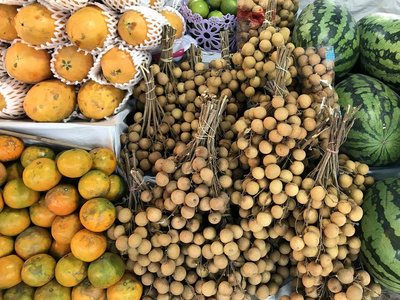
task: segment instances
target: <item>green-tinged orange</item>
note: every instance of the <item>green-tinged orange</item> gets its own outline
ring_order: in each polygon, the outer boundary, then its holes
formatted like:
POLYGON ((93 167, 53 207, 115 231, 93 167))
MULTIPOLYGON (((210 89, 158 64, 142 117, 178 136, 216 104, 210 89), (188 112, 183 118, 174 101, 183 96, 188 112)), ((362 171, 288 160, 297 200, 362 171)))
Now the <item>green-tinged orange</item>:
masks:
POLYGON ((90 282, 88 278, 86 278, 79 284, 75 287, 73 288, 71 296, 72 296, 72 300, 104 300, 106 296, 106 290, 104 289, 94 287, 90 282))
POLYGON ((52 238, 50 233, 47 229, 40 227, 34 226, 28 228, 18 235, 15 241, 15 251, 22 259, 26 260, 31 257, 38 254, 43 254, 48 252, 51 246, 52 242, 52 238))
POLYGON ((71 244, 71 250, 74 255, 81 260, 86 262, 90 262, 95 260, 99 257, 106 251, 107 247, 107 239, 103 233, 98 233, 85 229, 83 229, 78 232, 75 235, 72 239, 71 244))
POLYGON ((90 199, 98 197, 104 197, 109 192, 110 186, 110 181, 108 176, 104 173, 98 170, 91 170, 83 176, 80 179, 78 183, 78 189, 81 196, 86 199, 90 199))
POLYGON ((49 254, 57 260, 61 259, 62 257, 71 252, 70 244, 62 244, 58 242, 55 240, 53 240, 53 242, 49 251, 49 254))
POLYGON ((57 215, 64 216, 72 213, 78 208, 80 201, 80 196, 78 190, 74 185, 61 183, 56 186, 48 191, 45 196, 46 205, 50 211, 57 215))
POLYGON ((0 258, 11 254, 14 250, 14 240, 12 237, 8 236, 0 235, 0 258))
POLYGON ((22 178, 26 186, 36 191, 46 191, 52 188, 59 183, 62 177, 61 173, 58 170, 55 161, 48 158, 39 158, 34 161, 30 164, 24 169, 22 178))
POLYGON ((3 198, 6 205, 12 208, 18 209, 25 208, 30 206, 39 200, 40 194, 39 192, 32 189, 26 186, 21 178, 17 178, 7 182, 7 183, 4 187, 3 194, 3 198))
POLYGON ((116 211, 114 205, 108 200, 104 198, 96 198, 87 201, 82 207, 79 214, 82 225, 87 229, 94 232, 102 232, 106 230, 112 226, 116 218, 116 211))
POLYGON ((21 282, 21 270, 24 264, 23 260, 16 255, 11 255, 0 258, 0 289, 7 289, 12 287, 16 285, 21 282))
POLYGON ((62 285, 68 287, 74 287, 87 277, 87 272, 89 263, 83 261, 77 258, 71 253, 69 253, 60 259, 57 263, 55 270, 55 277, 58 282, 62 285))
POLYGON ((121 279, 124 274, 125 270, 125 265, 123 261, 119 255, 110 252, 106 252, 99 258, 91 263, 90 263, 88 271, 88 277, 91 283, 94 287, 101 288, 107 288, 115 284, 121 279))
POLYGON ((20 282, 20 283, 16 285, 5 291, 5 293, 3 297, 3 300, 32 300, 34 296, 35 288, 29 286, 23 282, 20 282))
POLYGON ((7 176, 6 181, 9 181, 16 178, 22 178, 23 169, 24 169, 22 165, 19 161, 15 161, 8 163, 6 166, 7 176))
POLYGON ((107 300, 140 300, 143 292, 143 287, 140 281, 137 277, 130 273, 125 273, 123 277, 115 284, 107 289, 107 300))
POLYGON ((107 199, 113 202, 120 200, 126 193, 127 189, 127 187, 125 183, 121 177, 115 174, 109 176, 110 182, 110 189, 106 196, 103 196, 107 199))
POLYGON ((21 163, 24 168, 28 166, 30 163, 39 158, 46 158, 53 159, 54 161, 55 155, 54 151, 47 147, 39 146, 30 146, 25 148, 20 157, 21 163))
POLYGON ((7 170, 3 163, 0 162, 0 187, 6 182, 7 176, 7 170))
POLYGON ((117 165, 117 159, 113 151, 107 148, 95 148, 89 152, 92 158, 93 163, 92 168, 92 169, 99 170, 103 172, 107 175, 111 175, 114 171, 117 165))
POLYGON ((54 220, 57 216, 49 210, 46 204, 45 199, 45 195, 42 195, 39 200, 31 206, 29 208, 29 213, 32 223, 38 226, 47 228, 51 226, 54 220))
POLYGON ((66 177, 73 178, 77 178, 81 177, 89 171, 92 167, 92 159, 89 153, 82 149, 71 149, 64 152, 58 157, 57 162, 57 166, 61 174, 66 177))
POLYGON ((57 216, 53 223, 51 227, 51 233, 54 239, 60 243, 65 244, 69 244, 75 234, 83 228, 83 226, 80 221, 78 212, 76 212, 66 216, 57 216))
POLYGON ((16 209, 5 207, 0 213, 0 234, 8 236, 15 236, 19 234, 29 227, 30 223, 29 213, 27 208, 20 209, 16 209))
POLYGON ((36 289, 34 296, 34 300, 48 300, 52 299, 61 300, 71 300, 71 288, 62 286, 54 279, 45 285, 41 287, 36 289))
POLYGON ((29 258, 29 259, 24 262, 21 272, 21 277, 24 282, 30 286, 35 287, 39 287, 44 285, 50 281, 54 278, 56 262, 54 258, 47 254, 39 254, 29 258))

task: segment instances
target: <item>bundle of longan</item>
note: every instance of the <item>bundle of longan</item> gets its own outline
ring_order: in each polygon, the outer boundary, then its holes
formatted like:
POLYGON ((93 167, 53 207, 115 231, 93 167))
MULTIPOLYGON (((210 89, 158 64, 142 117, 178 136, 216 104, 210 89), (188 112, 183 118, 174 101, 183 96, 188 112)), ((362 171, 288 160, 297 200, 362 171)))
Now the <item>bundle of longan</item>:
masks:
POLYGON ((164 111, 157 98, 156 93, 156 88, 154 80, 154 71, 157 75, 158 70, 153 69, 154 64, 150 69, 142 66, 141 70, 144 76, 145 93, 146 97, 145 105, 143 113, 139 111, 134 114, 134 124, 129 126, 127 134, 122 135, 121 139, 123 144, 127 145, 128 150, 132 152, 132 160, 131 165, 135 167, 144 175, 144 172, 151 170, 154 164, 157 159, 163 157, 165 150, 172 150, 175 146, 174 133, 170 125, 170 121, 165 115, 164 111))
MULTIPOLYGON (((296 47, 291 43, 288 43, 290 32, 289 28, 283 28, 278 31, 275 27, 270 26, 260 32, 259 36, 250 38, 243 46, 240 52, 235 53, 231 59, 237 72, 236 76, 240 84, 240 89, 247 98, 252 98, 254 103, 258 103, 270 100, 269 96, 265 95, 264 87, 269 80, 274 80, 276 76, 276 71, 283 67, 278 64, 278 48, 285 46, 292 50, 296 47)), ((294 62, 293 57, 288 57, 288 70, 285 74, 286 78, 286 85, 290 85, 293 78, 297 76, 297 71, 293 64, 294 62)))
POLYGON ((375 285, 369 286, 371 279, 368 273, 363 270, 355 271, 356 263, 362 242, 355 234, 355 224, 361 220, 363 213, 361 206, 364 190, 373 183, 372 177, 365 177, 369 170, 367 165, 351 161, 344 155, 338 156, 338 150, 344 141, 348 131, 352 125, 352 119, 357 109, 351 112, 347 110, 343 117, 334 110, 330 111, 330 140, 329 145, 323 157, 313 172, 302 181, 301 188, 296 195, 296 199, 299 204, 293 212, 295 235, 289 242, 292 249, 293 260, 297 262, 297 273, 295 282, 297 291, 313 299, 319 298, 325 293, 332 299, 364 299, 370 295, 370 290, 376 290, 375 285))
POLYGON ((287 27, 292 30, 295 24, 296 20, 296 15, 299 8, 299 4, 300 0, 276 0, 276 5, 275 23, 277 27, 287 27))
POLYGON ((313 107, 317 108, 327 104, 330 107, 336 108, 337 107, 338 96, 334 88, 334 82, 335 74, 334 70, 335 61, 330 57, 330 53, 334 53, 331 47, 320 47, 322 48, 309 47, 305 48, 297 47, 293 52, 297 65, 298 73, 301 78, 302 93, 311 95, 313 102, 313 107))

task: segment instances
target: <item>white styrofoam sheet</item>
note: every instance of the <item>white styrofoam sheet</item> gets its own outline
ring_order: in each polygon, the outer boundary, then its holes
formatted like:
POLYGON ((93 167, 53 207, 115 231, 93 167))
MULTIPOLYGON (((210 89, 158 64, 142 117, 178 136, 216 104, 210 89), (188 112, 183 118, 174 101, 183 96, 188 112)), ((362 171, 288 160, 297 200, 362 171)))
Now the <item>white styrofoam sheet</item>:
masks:
POLYGON ((113 150, 118 158, 121 150, 120 141, 120 135, 126 130, 127 126, 124 122, 125 117, 130 113, 132 107, 128 106, 123 111, 107 120, 97 122, 79 121, 74 121, 66 123, 37 123, 29 119, 17 120, 8 120, 0 119, 0 129, 6 130, 49 138, 64 142, 70 143, 91 148, 100 147, 106 147, 113 150))

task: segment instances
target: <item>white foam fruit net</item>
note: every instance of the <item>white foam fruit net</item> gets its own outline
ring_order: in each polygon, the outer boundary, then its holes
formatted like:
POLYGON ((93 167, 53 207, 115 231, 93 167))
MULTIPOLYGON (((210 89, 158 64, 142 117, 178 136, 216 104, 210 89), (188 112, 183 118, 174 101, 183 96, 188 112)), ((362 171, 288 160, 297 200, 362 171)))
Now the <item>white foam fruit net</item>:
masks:
POLYGON ((182 1, 180 0, 166 0, 165 5, 173 8, 179 10, 181 7, 182 1))
MULTIPOLYGON (((54 76, 55 77, 68 85, 77 85, 82 84, 88 80, 89 80, 89 77, 88 76, 82 80, 80 81, 70 81, 61 76, 56 70, 55 68, 56 58, 57 54, 59 54, 59 50, 67 47, 74 46, 74 44, 70 43, 67 44, 63 46, 58 46, 58 47, 54 49, 50 63, 50 68, 54 76)), ((95 56, 88 52, 87 55, 91 55, 93 56, 93 60, 95 60, 95 56)), ((82 52, 86 53, 86 52, 81 49, 78 48, 78 51, 82 51, 82 52)))
POLYGON ((183 28, 182 37, 185 34, 186 30, 186 22, 184 18, 178 10, 173 7, 169 6, 165 6, 159 11, 161 12, 165 11, 169 11, 175 13, 181 20, 183 24, 183 28))
POLYGON ((0 111, 0 118, 9 119, 18 119, 22 118, 26 116, 23 106, 24 99, 27 93, 31 87, 31 85, 26 84, 19 81, 10 77, 5 76, 0 79, 0 93, 4 98, 6 103, 6 107, 0 111))
POLYGON ((92 68, 89 73, 89 78, 101 84, 106 85, 112 85, 120 89, 127 90, 131 89, 137 84, 138 84, 143 77, 141 71, 140 73, 139 67, 143 62, 150 63, 151 57, 150 53, 148 51, 136 50, 131 49, 121 44, 114 46, 110 46, 103 51, 96 59, 92 68), (131 56, 133 62, 136 67, 137 72, 133 78, 128 83, 122 84, 110 83, 104 76, 102 72, 101 65, 101 60, 104 54, 105 54, 114 47, 118 47, 120 50, 128 52, 131 56))
POLYGON ((149 7, 149 0, 102 0, 103 2, 111 8, 118 11, 122 11, 132 6, 142 6, 149 7))
POLYGON ((127 8, 124 12, 133 10, 138 12, 142 14, 146 21, 147 27, 147 39, 143 42, 137 46, 133 46, 125 41, 121 41, 126 47, 131 48, 137 50, 150 50, 157 49, 161 45, 162 31, 162 26, 168 23, 167 19, 163 17, 160 13, 151 8, 140 6, 134 6, 127 8))
MULTIPOLYGON (((37 0, 38 3, 46 7, 49 11, 53 12, 51 17, 55 20, 55 28, 54 37, 51 38, 51 42, 47 42, 46 44, 34 45, 35 49, 51 49, 58 46, 64 44, 68 39, 66 31, 66 23, 68 18, 70 14, 68 11, 64 11, 52 6, 47 2, 43 0, 37 0)), ((25 3, 24 7, 32 4, 32 1, 25 3)), ((29 44, 23 40, 20 41, 24 43, 29 44)), ((20 11, 23 7, 19 9, 20 11)))
POLYGON ((71 11, 77 10, 86 6, 87 5, 89 0, 47 0, 51 5, 61 10, 73 10, 71 11))
POLYGON ((0 4, 12 5, 16 5, 20 6, 35 2, 35 0, 0 0, 0 4))
POLYGON ((5 63, 4 60, 5 54, 9 46, 8 44, 2 43, 0 41, 0 77, 4 76, 8 76, 7 71, 5 67, 5 63))
POLYGON ((165 0, 156 0, 154 1, 150 1, 149 5, 150 7, 151 8, 158 11, 162 9, 165 5, 165 0), (152 2, 154 3, 151 3, 152 2))

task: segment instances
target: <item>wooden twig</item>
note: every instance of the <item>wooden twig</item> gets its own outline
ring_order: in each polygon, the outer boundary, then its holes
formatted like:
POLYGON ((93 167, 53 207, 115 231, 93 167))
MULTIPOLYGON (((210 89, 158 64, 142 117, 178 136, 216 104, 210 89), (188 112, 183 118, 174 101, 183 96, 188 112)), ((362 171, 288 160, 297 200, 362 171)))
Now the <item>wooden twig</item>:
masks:
POLYGON ((230 53, 229 42, 229 31, 227 30, 222 30, 221 32, 220 30, 221 49, 221 58, 222 58, 226 61, 227 65, 227 68, 230 69, 231 67, 230 53))
POLYGON ((50 144, 54 144, 54 145, 66 147, 71 148, 77 148, 89 151, 93 149, 88 147, 87 147, 70 143, 59 141, 52 139, 38 136, 34 135, 20 133, 2 129, 0 129, 0 134, 10 135, 13 136, 25 139, 28 139, 37 141, 50 144))

